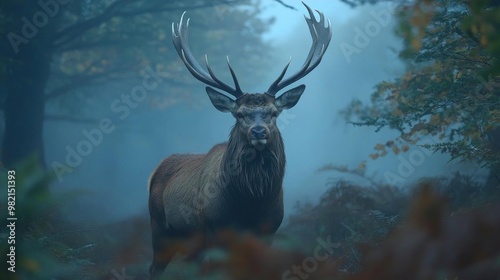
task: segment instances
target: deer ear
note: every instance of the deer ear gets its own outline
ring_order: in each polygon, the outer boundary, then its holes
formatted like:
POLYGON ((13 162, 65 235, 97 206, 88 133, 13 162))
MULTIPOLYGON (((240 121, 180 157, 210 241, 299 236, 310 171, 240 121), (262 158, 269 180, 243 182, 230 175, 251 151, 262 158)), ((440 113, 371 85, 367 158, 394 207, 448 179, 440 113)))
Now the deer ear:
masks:
POLYGON ((206 87, 206 91, 214 107, 218 110, 222 112, 232 112, 236 106, 236 102, 225 95, 217 91, 210 87, 206 87))
POLYGON ((299 86, 294 88, 287 91, 278 97, 275 101, 275 106, 280 110, 293 108, 296 105, 305 89, 305 85, 301 85, 299 86))

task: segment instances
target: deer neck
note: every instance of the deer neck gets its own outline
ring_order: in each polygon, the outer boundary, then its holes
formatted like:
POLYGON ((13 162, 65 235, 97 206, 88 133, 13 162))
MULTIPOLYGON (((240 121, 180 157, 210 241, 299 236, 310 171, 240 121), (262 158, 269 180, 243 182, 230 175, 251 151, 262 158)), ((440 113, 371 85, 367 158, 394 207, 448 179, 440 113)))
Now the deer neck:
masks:
POLYGON ((235 128, 233 128, 221 166, 222 170, 221 175, 221 180, 224 187, 225 196, 229 197, 231 201, 270 200, 277 196, 281 191, 285 168, 285 158, 284 145, 279 131, 274 132, 264 149, 258 150, 251 145, 246 139, 235 132, 235 128))

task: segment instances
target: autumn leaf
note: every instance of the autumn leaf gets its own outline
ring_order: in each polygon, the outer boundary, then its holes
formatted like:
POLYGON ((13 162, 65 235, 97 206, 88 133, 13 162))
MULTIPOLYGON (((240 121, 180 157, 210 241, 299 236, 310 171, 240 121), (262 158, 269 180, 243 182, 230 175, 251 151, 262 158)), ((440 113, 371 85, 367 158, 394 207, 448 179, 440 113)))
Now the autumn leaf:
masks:
POLYGON ((367 163, 363 162, 358 165, 358 169, 363 171, 366 170, 366 164, 367 163))
POLYGON ((396 155, 400 153, 400 149, 395 145, 393 147, 392 145, 392 150, 396 155))
POLYGON ((385 150, 385 146, 382 144, 377 144, 375 147, 376 150, 385 150))

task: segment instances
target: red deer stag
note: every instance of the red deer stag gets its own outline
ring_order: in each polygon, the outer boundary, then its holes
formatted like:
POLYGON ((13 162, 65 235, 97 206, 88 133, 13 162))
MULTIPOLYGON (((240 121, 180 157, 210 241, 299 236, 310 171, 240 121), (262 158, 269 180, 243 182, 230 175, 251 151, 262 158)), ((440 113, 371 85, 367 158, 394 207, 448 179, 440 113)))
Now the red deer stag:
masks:
POLYGON ((312 46, 304 64, 296 73, 283 80, 290 62, 284 68, 279 76, 263 94, 242 92, 235 74, 228 60, 228 67, 234 82, 234 88, 217 78, 206 61, 206 72, 195 59, 188 45, 188 35, 189 19, 185 23, 183 13, 179 24, 172 23, 173 43, 180 57, 189 71, 195 78, 208 85, 206 91, 214 107, 222 112, 230 112, 237 120, 231 131, 228 142, 214 146, 206 155, 173 155, 162 161, 151 176, 149 183, 149 206, 151 221, 154 256, 150 271, 152 279, 159 278, 173 255, 172 244, 179 240, 185 240, 197 233, 203 235, 207 244, 217 230, 228 228, 250 232, 260 236, 271 237, 281 224, 283 216, 283 192, 282 185, 285 169, 285 157, 283 141, 275 120, 282 111, 294 107, 305 89, 305 85, 300 85, 287 91, 276 98, 276 93, 310 73, 320 62, 331 40, 331 23, 325 20, 324 15, 318 11, 319 22, 310 8, 304 4, 311 18, 305 18, 312 37, 312 46), (219 89, 233 96, 234 100, 214 89, 219 89))

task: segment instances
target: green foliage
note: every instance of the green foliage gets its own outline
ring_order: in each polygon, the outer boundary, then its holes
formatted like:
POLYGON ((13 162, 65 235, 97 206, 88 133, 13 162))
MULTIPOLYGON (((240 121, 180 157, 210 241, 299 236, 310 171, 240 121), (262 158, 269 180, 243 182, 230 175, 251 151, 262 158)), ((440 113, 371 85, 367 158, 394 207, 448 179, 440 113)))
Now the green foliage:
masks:
MULTIPOLYGON (((367 176, 368 185, 362 185, 342 180, 331 182, 329 188, 322 196, 318 204, 297 204, 296 211, 290 218, 288 223, 279 231, 298 242, 296 247, 312 256, 318 237, 330 236, 338 245, 331 257, 333 262, 342 270, 352 272, 357 272, 365 270, 362 261, 368 249, 386 245, 389 236, 403 226, 402 221, 415 219, 406 207, 414 201, 419 201, 416 197, 421 190, 420 185, 414 188, 403 190, 399 188, 379 183, 372 183, 373 179, 367 176)), ((475 181, 472 177, 456 173, 451 177, 445 177, 429 178, 424 180, 425 184, 431 186, 434 193, 440 198, 438 207, 447 213, 456 213, 467 212, 471 209, 483 208, 496 203, 500 200, 500 187, 488 187, 475 181)), ((330 166, 323 169, 344 172, 365 177, 364 173, 343 168, 330 166)), ((456 229, 461 232, 466 229, 456 229)))
MULTIPOLYGON (((421 270, 434 275, 471 275, 477 279, 485 279, 486 273, 500 269, 495 265, 500 247, 494 242, 500 233, 498 209, 494 208, 500 200, 500 189, 496 187, 487 188, 469 177, 457 174, 450 178, 428 178, 425 188, 418 187, 409 192, 368 179, 368 187, 341 180, 332 182, 317 204, 298 204, 296 211, 278 233, 276 240, 280 248, 270 248, 251 235, 227 231, 218 233, 215 237, 214 247, 207 252, 211 262, 200 264, 179 260, 172 262, 165 274, 166 279, 282 279, 285 272, 304 265, 304 260, 310 260, 318 248, 318 238, 334 242, 327 260, 317 261, 316 268, 307 273, 309 279, 413 279, 414 270, 421 270), (443 254, 444 258, 434 266, 415 266, 433 254, 443 254), (407 258, 393 257, 401 247, 414 253, 404 253, 407 258), (390 277, 396 271, 404 278, 390 277), (408 213, 408 204, 413 204, 408 213), (393 270, 399 266, 403 270, 393 270), (457 257, 464 261, 456 262, 457 257)), ((147 269, 151 258, 149 222, 144 216, 108 224, 97 224, 90 220, 88 229, 71 223, 68 218, 59 214, 61 208, 60 201, 72 201, 65 193, 59 197, 49 193, 48 184, 52 179, 31 160, 24 163, 16 168, 16 215, 19 219, 16 235, 17 274, 10 274, 4 269, 0 272, 2 279, 113 279, 118 275, 127 279, 148 279, 147 269)), ((327 166, 322 170, 348 172, 363 177, 365 172, 351 171, 345 167, 327 166)), ((6 242, 1 242, 0 251, 6 252, 6 242)), ((6 172, 3 170, 0 180, 6 181, 6 172)), ((191 246, 200 240, 192 240, 186 244, 191 246)))
POLYGON ((357 275, 356 279, 411 279, 496 279, 500 272, 499 260, 500 244, 496 241, 500 230, 500 205, 491 206, 477 209, 462 210, 458 213, 450 213, 445 204, 445 199, 434 191, 432 184, 424 183, 417 189, 416 194, 412 200, 407 218, 398 229, 391 233, 383 245, 369 250, 365 255, 362 272, 357 275))
MULTIPOLYGON (((104 228, 94 224, 95 228, 81 228, 81 225, 76 225, 70 221, 71 217, 62 213, 63 204, 73 202, 81 192, 64 192, 56 195, 51 191, 49 186, 52 181, 53 174, 43 170, 37 163, 37 159, 33 157, 24 161, 19 165, 9 170, 15 171, 15 218, 15 244, 6 243, 9 233, 3 228, 1 236, 0 251, 4 255, 10 252, 10 246, 15 245, 16 262, 15 273, 9 272, 5 263, 0 273, 1 279, 89 279, 100 279, 111 273, 114 269, 118 270, 125 265, 129 265, 129 271, 133 271, 132 263, 139 263, 140 255, 145 255, 144 250, 148 234, 146 221, 131 219, 124 224, 114 224, 104 228)), ((8 213, 6 204, 1 205, 2 220, 6 221, 8 213)), ((2 170, 0 177, 1 182, 7 182, 7 170, 2 170)), ((3 201, 7 201, 6 190, 0 194, 3 201)))
POLYGON ((331 183, 330 187, 322 196, 317 205, 297 205, 295 214, 291 216, 289 222, 283 230, 288 234, 297 238, 303 246, 302 249, 311 254, 310 250, 314 249, 317 237, 330 235, 333 241, 338 242, 337 250, 331 258, 342 264, 342 269, 350 271, 358 271, 360 267, 361 252, 357 246, 367 243, 378 244, 401 219, 401 213, 408 201, 407 196, 399 189, 389 186, 365 187, 342 180, 331 183))
MULTIPOLYGON (((44 237, 53 228, 52 223, 56 216, 54 211, 58 205, 58 201, 55 197, 50 195, 49 189, 50 175, 41 169, 37 164, 37 159, 32 157, 11 170, 15 171, 15 208, 11 217, 16 217, 15 226, 15 244, 7 244, 6 240, 1 242, 0 249, 3 255, 10 251, 10 246, 14 245, 16 249, 16 273, 10 273, 3 265, 1 273, 6 275, 2 276, 2 279, 46 279, 58 274, 64 266, 69 272, 69 267, 65 267, 61 261, 68 256, 66 252, 68 248, 63 244, 55 242, 48 244, 44 237)), ((7 211, 7 207, 4 203, 2 214, 2 220, 6 221, 7 216, 10 211, 7 211)), ((2 170, 0 178, 1 182, 7 182, 7 170, 2 170)), ((1 196, 3 202, 8 200, 3 196, 7 193, 4 188, 1 196)))
POLYGON ((342 112, 346 119, 356 125, 376 126, 377 130, 386 127, 400 131, 400 136, 393 141, 396 147, 411 144, 419 144, 423 139, 431 137, 436 143, 423 146, 450 155, 452 159, 472 160, 486 166, 492 166, 500 164, 500 152, 493 147, 495 141, 492 136, 500 127, 500 95, 498 90, 500 85, 498 54, 500 50, 500 37, 498 32, 500 7, 487 1, 446 0, 437 2, 417 1, 410 5, 401 7, 399 13, 400 25, 397 33, 404 39, 405 45, 399 56, 407 62, 408 70, 404 75, 394 81, 385 81, 378 84, 369 105, 356 100, 342 112))

